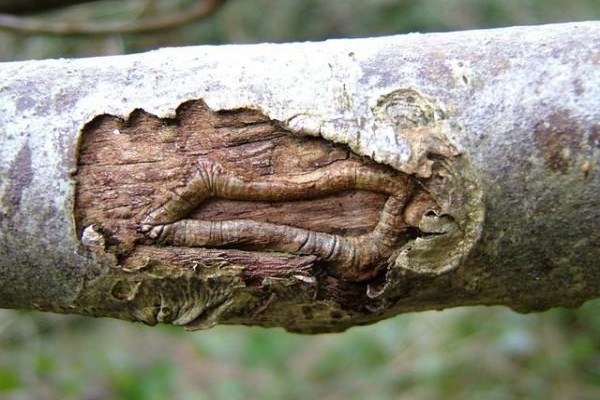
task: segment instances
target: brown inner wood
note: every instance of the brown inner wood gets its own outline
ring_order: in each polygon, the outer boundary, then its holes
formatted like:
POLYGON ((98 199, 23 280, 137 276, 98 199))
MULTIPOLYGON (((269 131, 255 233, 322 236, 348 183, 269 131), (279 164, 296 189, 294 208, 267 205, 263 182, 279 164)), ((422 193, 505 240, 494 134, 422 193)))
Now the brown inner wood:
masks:
MULTIPOLYGON (((208 156, 220 162, 226 169, 250 179, 272 175, 291 175, 305 173, 334 162, 356 157, 346 147, 315 138, 294 136, 256 111, 244 110, 217 113, 210 111, 201 101, 191 101, 180 106, 177 120, 158 118, 141 110, 135 110, 127 121, 106 115, 97 117, 86 127, 80 149, 76 214, 79 230, 93 223, 101 226, 114 239, 112 244, 123 250, 144 239, 136 230, 138 224, 148 212, 160 205, 170 192, 183 185, 194 161, 199 156, 208 156)), ((248 219, 295 226, 313 230, 348 235, 362 234, 372 230, 379 218, 379 213, 386 198, 382 193, 350 190, 323 198, 286 202, 261 202, 212 199, 201 206, 188 217, 209 220, 248 219)))

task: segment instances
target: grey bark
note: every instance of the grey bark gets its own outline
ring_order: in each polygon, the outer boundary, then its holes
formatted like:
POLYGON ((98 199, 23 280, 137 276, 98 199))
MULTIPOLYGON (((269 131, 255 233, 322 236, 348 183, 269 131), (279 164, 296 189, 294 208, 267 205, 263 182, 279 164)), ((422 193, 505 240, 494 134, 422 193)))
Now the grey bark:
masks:
MULTIPOLYGON (((460 190, 466 199, 464 241, 453 242, 453 248, 436 245, 444 251, 412 254, 387 281, 394 287, 376 313, 360 315, 351 312, 342 321, 253 322, 251 318, 226 318, 227 313, 216 315, 211 323, 252 323, 283 326, 300 331, 337 330, 391 316, 399 312, 479 304, 501 304, 526 312, 564 305, 574 306, 600 295, 600 33, 600 22, 578 23, 424 35, 417 34, 371 39, 339 40, 317 43, 165 49, 138 55, 75 60, 51 60, 0 64, 0 120, 2 143, 0 155, 0 308, 27 308, 128 318, 117 310, 97 312, 95 306, 81 301, 90 285, 115 268, 105 258, 90 256, 74 226, 73 218, 77 148, 83 126, 103 113, 124 117, 138 107, 161 117, 173 116, 177 105, 192 99, 202 99, 214 110, 254 107, 298 134, 315 135, 334 142, 348 144, 355 152, 409 174, 426 174, 430 154, 442 140, 460 151, 459 175, 465 179, 460 190), (396 94, 416 93, 432 105, 435 113, 444 115, 425 137, 415 137, 388 114, 378 115, 382 100, 393 105, 396 94)), ((244 296, 243 288, 234 294, 244 296)))

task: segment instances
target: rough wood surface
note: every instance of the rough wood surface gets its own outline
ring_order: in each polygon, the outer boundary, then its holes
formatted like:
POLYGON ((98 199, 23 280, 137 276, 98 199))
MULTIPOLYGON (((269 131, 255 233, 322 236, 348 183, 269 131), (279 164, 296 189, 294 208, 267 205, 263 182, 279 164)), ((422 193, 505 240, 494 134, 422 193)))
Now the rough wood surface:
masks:
MULTIPOLYGON (((87 226, 92 221, 112 222, 119 225, 111 228, 115 235, 122 236, 120 243, 130 242, 141 237, 135 230, 152 207, 156 208, 177 189, 183 186, 193 172, 195 163, 199 157, 208 155, 229 170, 242 174, 250 181, 272 175, 294 175, 303 174, 338 161, 358 158, 345 146, 309 137, 296 137, 258 113, 244 110, 221 114, 212 112, 199 102, 190 102, 181 109, 177 122, 155 117, 141 111, 135 113, 124 123, 117 118, 102 116, 90 123, 84 136, 80 154, 78 205, 80 226, 87 226), (134 234, 136 238, 125 238, 134 234)), ((363 191, 352 191, 333 195, 329 198, 320 198, 291 202, 268 202, 219 199, 213 199, 194 211, 193 218, 207 220, 246 219, 297 226, 322 231, 357 235, 374 229, 380 211, 387 196, 380 193, 363 191)))

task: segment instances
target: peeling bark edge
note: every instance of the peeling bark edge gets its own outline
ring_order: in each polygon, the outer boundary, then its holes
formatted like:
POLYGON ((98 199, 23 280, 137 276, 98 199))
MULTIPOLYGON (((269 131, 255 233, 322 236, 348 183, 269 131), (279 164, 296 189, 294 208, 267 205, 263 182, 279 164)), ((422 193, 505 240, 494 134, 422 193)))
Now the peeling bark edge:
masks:
POLYGON ((402 88, 413 88, 442 103, 462 129, 454 129, 449 139, 468 157, 483 191, 487 215, 481 242, 475 252, 461 265, 461 273, 448 281, 448 293, 420 293, 421 305, 406 297, 394 304, 394 312, 469 304, 505 304, 527 312, 558 305, 575 305, 600 294, 598 264, 600 179, 598 174, 600 73, 599 22, 557 25, 303 44, 167 49, 142 55, 81 60, 64 60, 2 64, 0 68, 2 122, 5 146, 0 151, 0 284, 0 307, 25 307, 70 312, 73 298, 80 292, 84 277, 100 274, 104 267, 79 254, 72 218, 74 183, 69 179, 75 165, 75 142, 80 128, 95 115, 105 112, 123 116, 139 106, 160 116, 170 116, 177 105, 190 98, 204 98, 212 109, 256 107, 274 119, 288 121, 293 130, 317 133, 329 140, 345 143, 380 162, 402 169, 412 153, 404 141, 395 141, 395 133, 373 126, 373 110, 381 96, 402 88), (281 65, 285 73, 273 75, 264 71, 264 65, 281 65))

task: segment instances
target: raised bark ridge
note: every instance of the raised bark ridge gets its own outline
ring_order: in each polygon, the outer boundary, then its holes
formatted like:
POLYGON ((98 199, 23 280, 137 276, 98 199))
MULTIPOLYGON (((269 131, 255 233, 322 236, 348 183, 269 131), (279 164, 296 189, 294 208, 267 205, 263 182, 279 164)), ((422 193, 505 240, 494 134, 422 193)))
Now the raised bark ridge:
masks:
MULTIPOLYGON (((333 315, 316 317, 320 329, 332 329, 345 313, 363 312, 366 305, 380 303, 387 274, 418 238, 455 233, 453 217, 445 213, 439 182, 443 175, 443 167, 428 159, 431 177, 417 178, 352 153, 346 146, 295 134, 256 111, 242 109, 218 112, 210 111, 202 101, 188 101, 179 108, 175 120, 160 119, 138 109, 125 122, 105 114, 94 119, 83 131, 77 180, 76 221, 83 245, 97 257, 108 257, 109 263, 118 266, 109 290, 119 313, 130 313, 132 318, 148 323, 165 322, 203 328, 232 318, 234 313, 250 324, 249 316, 266 325, 282 319, 279 311, 267 312, 287 297, 292 303, 298 290, 307 294, 299 300, 304 319, 312 319, 325 304, 334 304, 333 315), (249 292, 250 296, 233 295, 237 289, 249 292), (176 277, 182 280, 167 286, 176 277)), ((414 128, 421 128, 427 121, 414 106, 409 113, 415 116, 414 128)), ((283 324, 293 329, 296 322, 283 324)))

